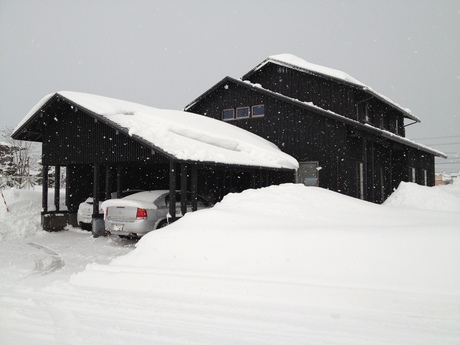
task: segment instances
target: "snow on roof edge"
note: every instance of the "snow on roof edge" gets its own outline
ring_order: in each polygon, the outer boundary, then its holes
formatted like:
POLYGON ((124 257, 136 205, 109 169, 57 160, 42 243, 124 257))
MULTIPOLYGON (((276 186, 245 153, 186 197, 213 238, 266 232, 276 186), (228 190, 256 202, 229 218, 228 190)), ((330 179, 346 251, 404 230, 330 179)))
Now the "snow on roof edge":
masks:
POLYGON ((19 130, 54 96, 59 95, 92 113, 103 118, 107 121, 126 129, 129 136, 138 137, 157 148, 169 154, 177 160, 271 168, 292 170, 298 168, 298 162, 291 156, 285 153, 272 143, 250 132, 227 123, 197 114, 178 110, 160 109, 122 100, 101 96, 69 91, 62 91, 46 96, 39 101, 29 112, 16 128, 15 132, 19 130))
POLYGON ((14 129, 12 133, 13 134, 17 132, 33 115, 55 95, 58 93, 52 93, 43 97, 39 102, 35 104, 27 114, 19 123, 14 129))

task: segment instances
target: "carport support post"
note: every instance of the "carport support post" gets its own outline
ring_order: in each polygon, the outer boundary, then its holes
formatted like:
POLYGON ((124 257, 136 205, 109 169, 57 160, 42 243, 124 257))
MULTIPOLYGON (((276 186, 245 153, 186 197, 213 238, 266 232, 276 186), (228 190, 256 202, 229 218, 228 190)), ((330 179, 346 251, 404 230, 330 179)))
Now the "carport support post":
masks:
POLYGON ((175 163, 171 158, 170 163, 170 183, 169 194, 170 198, 169 209, 169 214, 172 222, 176 220, 176 176, 175 163))
POLYGON ((118 167, 117 165, 117 198, 121 198, 122 192, 122 185, 123 171, 123 167, 119 165, 118 167))
POLYGON ((49 166, 43 164, 42 169, 42 173, 43 177, 42 182, 42 205, 41 220, 41 224, 44 230, 48 230, 48 225, 47 218, 46 218, 48 214, 48 189, 49 179, 48 172, 49 166))
POLYGON ((197 188, 198 184, 197 175, 197 164, 193 164, 192 166, 191 177, 191 188, 192 198, 191 202, 192 206, 192 211, 196 211, 197 209, 197 188))
POLYGON ((111 167, 108 165, 106 165, 105 178, 105 200, 107 200, 111 198, 111 180, 112 182, 111 173, 111 167))
POLYGON ((47 165, 43 165, 42 170, 43 179, 42 180, 42 225, 43 223, 43 215, 47 213, 48 211, 48 185, 49 181, 48 176, 48 171, 49 167, 47 165))
POLYGON ((54 193, 55 191, 54 200, 55 210, 58 212, 60 209, 60 205, 59 207, 60 201, 60 167, 61 166, 57 165, 55 167, 55 178, 54 185, 55 183, 54 193))
POLYGON ((185 163, 181 163, 181 212, 183 217, 186 214, 187 210, 187 166, 185 163))
POLYGON ((98 237, 105 234, 105 230, 103 216, 99 214, 99 181, 100 165, 94 163, 93 176, 93 204, 92 225, 92 229, 93 237, 98 237))

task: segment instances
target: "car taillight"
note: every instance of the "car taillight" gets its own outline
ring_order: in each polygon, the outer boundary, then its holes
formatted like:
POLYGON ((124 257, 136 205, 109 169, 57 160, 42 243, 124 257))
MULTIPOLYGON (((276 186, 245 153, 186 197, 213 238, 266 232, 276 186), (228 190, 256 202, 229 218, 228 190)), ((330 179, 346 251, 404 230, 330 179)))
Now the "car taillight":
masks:
POLYGON ((136 217, 138 219, 146 219, 147 217, 147 210, 142 208, 137 208, 137 212, 136 217))

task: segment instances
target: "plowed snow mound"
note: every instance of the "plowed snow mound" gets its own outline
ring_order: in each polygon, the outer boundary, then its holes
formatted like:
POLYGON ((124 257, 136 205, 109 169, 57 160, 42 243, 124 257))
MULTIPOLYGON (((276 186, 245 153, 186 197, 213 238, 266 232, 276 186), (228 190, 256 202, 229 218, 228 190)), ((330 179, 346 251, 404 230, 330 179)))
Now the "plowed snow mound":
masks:
POLYGON ((460 184, 432 187, 423 186, 412 183, 401 182, 397 189, 383 204, 387 206, 430 210, 445 211, 460 212, 460 184))
POLYGON ((27 237, 35 234, 42 229, 41 224, 41 192, 35 191, 9 189, 11 190, 4 190, 3 193, 5 199, 9 210, 8 212, 3 202, 3 199, 0 206, 0 241, 4 241, 10 239, 27 237))

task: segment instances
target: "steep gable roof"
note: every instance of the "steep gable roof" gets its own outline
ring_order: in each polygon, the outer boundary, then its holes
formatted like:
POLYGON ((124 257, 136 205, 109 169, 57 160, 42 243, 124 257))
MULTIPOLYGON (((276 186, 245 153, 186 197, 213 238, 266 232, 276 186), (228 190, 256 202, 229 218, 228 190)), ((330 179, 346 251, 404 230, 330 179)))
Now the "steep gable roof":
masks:
POLYGON ((59 102, 65 102, 89 115, 146 146, 170 158, 181 161, 207 162, 212 163, 283 169, 296 169, 299 165, 294 158, 284 153, 270 142, 254 134, 226 123, 200 115, 182 111, 159 109, 126 101, 82 93, 64 91, 46 96, 36 105, 16 128, 11 136, 15 139, 41 141, 39 125, 48 108, 59 102))
POLYGON ((404 108, 387 97, 375 91, 370 87, 352 77, 344 72, 330 68, 310 63, 294 55, 288 54, 280 54, 271 56, 266 59, 242 77, 242 80, 250 79, 251 75, 262 68, 267 64, 271 63, 298 70, 304 73, 307 73, 319 76, 352 86, 363 91, 372 96, 386 103, 391 107, 402 113, 406 117, 417 122, 421 122, 419 118, 412 113, 409 109, 404 108))

